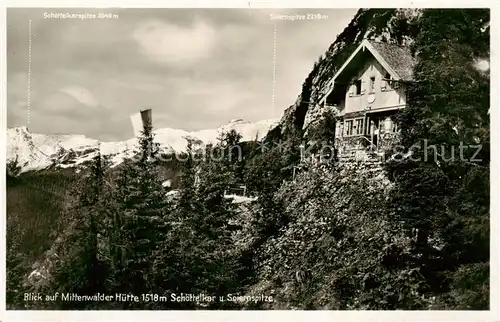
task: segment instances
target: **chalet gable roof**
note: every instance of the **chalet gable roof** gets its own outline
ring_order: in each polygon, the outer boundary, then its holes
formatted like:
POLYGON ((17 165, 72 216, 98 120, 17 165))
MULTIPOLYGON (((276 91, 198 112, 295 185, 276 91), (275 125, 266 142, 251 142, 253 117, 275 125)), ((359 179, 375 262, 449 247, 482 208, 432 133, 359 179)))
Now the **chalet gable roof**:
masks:
POLYGON ((367 41, 373 48, 390 67, 394 70, 395 74, 400 80, 407 81, 413 81, 413 68, 415 64, 415 60, 411 53, 410 49, 407 47, 394 44, 390 44, 381 42, 371 41, 367 41))
POLYGON ((331 80, 328 85, 329 89, 324 97, 324 98, 331 93, 335 81, 344 71, 355 57, 361 52, 368 50, 382 66, 385 70, 386 69, 394 80, 409 81, 413 81, 413 68, 415 64, 415 60, 408 47, 365 39, 349 57, 346 61, 337 71, 331 80))
POLYGON ((375 58, 391 75, 396 80, 410 81, 413 80, 413 75, 412 70, 415 62, 408 47, 401 46, 394 44, 379 42, 365 39, 351 55, 335 74, 332 80, 333 82, 342 73, 356 55, 361 51, 368 50, 375 58))

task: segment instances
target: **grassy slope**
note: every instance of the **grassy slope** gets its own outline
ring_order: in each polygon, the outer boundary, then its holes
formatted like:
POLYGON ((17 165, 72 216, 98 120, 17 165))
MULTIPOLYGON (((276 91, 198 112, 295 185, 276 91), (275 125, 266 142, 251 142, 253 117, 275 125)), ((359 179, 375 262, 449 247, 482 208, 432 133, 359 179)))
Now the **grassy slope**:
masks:
POLYGON ((46 171, 27 173, 15 178, 7 178, 7 243, 15 245, 14 249, 24 255, 31 262, 35 261, 40 255, 50 247, 60 231, 60 221, 66 194, 74 181, 76 177, 73 170, 52 170, 46 171))

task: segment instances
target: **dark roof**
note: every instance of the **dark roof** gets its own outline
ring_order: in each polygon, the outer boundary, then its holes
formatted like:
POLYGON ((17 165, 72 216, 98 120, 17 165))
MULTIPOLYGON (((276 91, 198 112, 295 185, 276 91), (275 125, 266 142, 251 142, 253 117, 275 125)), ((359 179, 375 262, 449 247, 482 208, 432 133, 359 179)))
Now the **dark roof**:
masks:
POLYGON ((410 49, 406 47, 394 44, 391 44, 369 40, 370 43, 375 49, 383 58, 398 75, 404 80, 408 81, 413 80, 413 68, 415 64, 415 60, 411 54, 410 49))

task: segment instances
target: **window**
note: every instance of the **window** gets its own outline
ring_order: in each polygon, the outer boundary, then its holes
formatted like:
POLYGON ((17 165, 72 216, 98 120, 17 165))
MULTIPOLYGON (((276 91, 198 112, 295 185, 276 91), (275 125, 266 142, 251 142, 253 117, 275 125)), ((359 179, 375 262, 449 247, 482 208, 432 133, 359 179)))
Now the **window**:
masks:
POLYGON ((364 133, 364 119, 362 118, 358 119, 356 119, 356 125, 355 129, 356 129, 355 133, 358 135, 363 135, 364 133))
POLYGON ((387 117, 384 122, 384 128, 385 132, 392 132, 393 126, 392 121, 390 117, 387 117))
POLYGON ((346 136, 350 136, 354 134, 353 133, 354 120, 349 120, 345 122, 345 134, 346 136))
POLYGON ((384 127, 386 133, 397 133, 399 132, 399 128, 398 124, 393 118, 389 117, 387 117, 384 121, 383 123, 384 127))
POLYGON ((384 121, 381 119, 379 122, 379 133, 384 133, 385 131, 385 125, 386 125, 384 121))
POLYGON ((399 127, 398 123, 393 121, 392 124, 393 124, 392 131, 392 132, 397 133, 399 132, 399 127))
POLYGON ((356 80, 355 83, 355 95, 361 95, 361 80, 356 80))
POLYGON ((374 93, 375 91, 375 77, 370 77, 370 82, 369 93, 374 93))
POLYGON ((366 120, 366 134, 369 135, 372 133, 373 121, 369 119, 371 118, 369 117, 367 117, 366 120))
POLYGON ((358 118, 356 119, 345 120, 344 125, 345 136, 349 136, 362 135, 364 134, 364 118, 358 118))

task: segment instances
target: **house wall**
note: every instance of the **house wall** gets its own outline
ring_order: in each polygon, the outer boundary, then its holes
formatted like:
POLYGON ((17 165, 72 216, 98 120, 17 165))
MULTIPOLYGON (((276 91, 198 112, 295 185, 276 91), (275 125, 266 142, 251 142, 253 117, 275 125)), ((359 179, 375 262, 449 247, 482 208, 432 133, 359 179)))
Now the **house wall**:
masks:
POLYGON ((345 108, 341 111, 341 115, 354 112, 363 111, 369 107, 373 110, 375 109, 396 106, 405 104, 405 95, 403 89, 394 89, 381 78, 385 78, 386 70, 378 63, 374 57, 371 57, 357 75, 350 80, 353 82, 360 79, 361 81, 361 94, 356 96, 356 85, 351 85, 346 92, 345 103, 345 108), (375 77, 375 84, 373 93, 370 93, 370 77, 375 77), (375 98, 371 104, 368 99, 372 94, 375 98), (385 86, 385 90, 381 89, 385 86))

